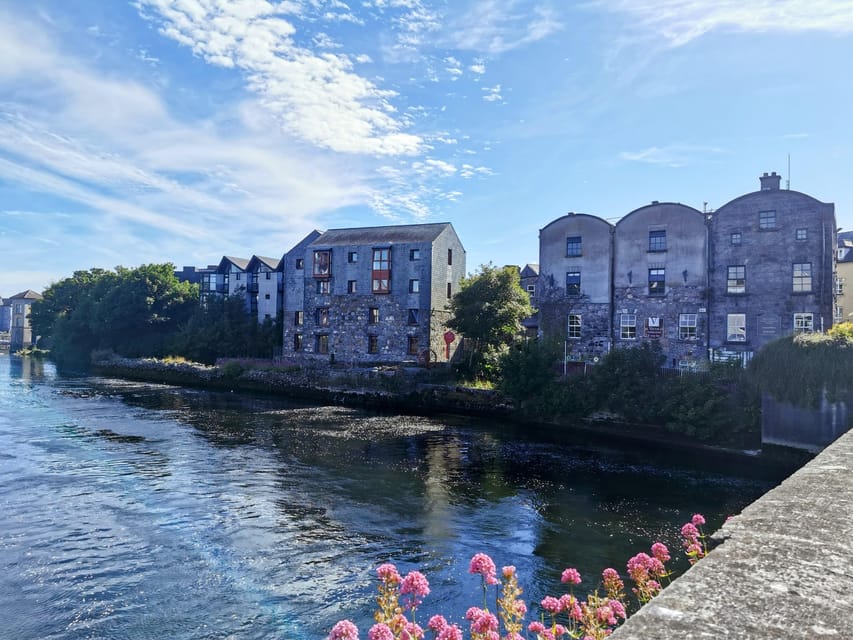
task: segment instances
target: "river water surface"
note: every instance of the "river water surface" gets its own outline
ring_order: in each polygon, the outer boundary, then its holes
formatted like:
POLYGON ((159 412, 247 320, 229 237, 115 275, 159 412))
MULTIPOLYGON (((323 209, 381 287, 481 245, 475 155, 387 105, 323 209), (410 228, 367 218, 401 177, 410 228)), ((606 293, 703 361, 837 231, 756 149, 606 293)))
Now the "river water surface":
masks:
POLYGON ((481 603, 479 583, 467 573, 468 559, 479 550, 491 554, 498 565, 515 564, 529 602, 560 592, 561 569, 575 565, 586 578, 580 588, 594 587, 600 570, 611 565, 623 572, 626 560, 658 539, 678 547, 678 529, 695 510, 704 513, 713 529, 776 483, 728 471, 689 469, 669 453, 577 441, 577 437, 458 417, 433 418, 377 414, 348 408, 305 405, 274 398, 210 392, 100 378, 62 378, 47 363, 0 355, 0 639, 321 639, 341 617, 357 621, 365 639, 374 606, 374 567, 386 561, 395 562, 402 573, 416 568, 425 573, 433 589, 419 612, 419 621, 438 611, 459 622, 468 606, 481 603))

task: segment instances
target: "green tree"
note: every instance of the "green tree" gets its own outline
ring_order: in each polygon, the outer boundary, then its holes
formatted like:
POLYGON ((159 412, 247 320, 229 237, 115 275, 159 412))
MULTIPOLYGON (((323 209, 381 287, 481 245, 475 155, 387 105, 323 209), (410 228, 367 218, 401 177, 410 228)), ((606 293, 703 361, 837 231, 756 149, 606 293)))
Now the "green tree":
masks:
POLYGON ((490 264, 481 266, 478 272, 464 279, 461 284, 460 291, 451 299, 450 308, 452 316, 447 325, 464 336, 467 359, 465 372, 478 378, 494 378, 497 373, 497 357, 522 335, 523 329, 522 321, 533 313, 528 294, 521 288, 519 272, 514 266, 499 268, 490 264))

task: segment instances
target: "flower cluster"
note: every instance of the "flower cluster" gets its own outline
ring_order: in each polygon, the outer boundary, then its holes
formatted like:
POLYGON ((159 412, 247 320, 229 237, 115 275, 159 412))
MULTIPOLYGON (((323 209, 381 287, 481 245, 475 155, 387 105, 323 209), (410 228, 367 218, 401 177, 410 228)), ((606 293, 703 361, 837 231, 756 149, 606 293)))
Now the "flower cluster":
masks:
POLYGON ((681 529, 682 543, 691 565, 707 555, 707 548, 704 542, 705 537, 700 528, 706 523, 704 517, 700 514, 694 514, 690 522, 683 525, 681 529))
POLYGON ((652 555, 640 553, 632 557, 627 564, 628 575, 635 584, 632 591, 642 605, 659 593, 662 588, 662 581, 670 576, 664 563, 670 559, 669 551, 663 543, 657 542, 651 547, 652 555))
MULTIPOLYGON (((600 585, 583 600, 578 599, 570 590, 583 582, 579 570, 567 567, 561 574, 561 583, 569 585, 569 592, 557 597, 547 595, 540 602, 542 618, 529 624, 526 629, 540 640, 558 640, 564 636, 577 640, 605 640, 627 616, 625 585, 617 570, 609 567, 602 572, 600 585), (545 623, 545 614, 550 618, 550 625, 545 623)), ((499 580, 494 561, 485 553, 478 553, 470 560, 469 573, 480 576, 484 598, 483 607, 470 607, 464 616, 469 623, 471 640, 523 640, 524 619, 528 611, 514 566, 503 566, 499 580), (497 598, 497 615, 488 609, 487 591, 490 586, 500 586, 497 598)), ((376 574, 379 581, 375 623, 368 632, 368 640, 424 640, 425 630, 416 623, 415 615, 423 600, 430 592, 429 581, 420 571, 411 571, 402 577, 394 564, 387 563, 377 567, 376 574)), ((639 553, 627 562, 628 574, 635 586, 631 589, 641 606, 657 595, 670 575, 665 565, 671 558, 668 548, 660 541, 651 546, 651 554, 639 553)), ((691 565, 707 554, 701 527, 706 522, 702 515, 696 514, 680 530, 691 565)), ((426 626, 436 640, 463 640, 463 631, 458 625, 449 623, 443 615, 433 615, 426 626)), ((348 619, 335 624, 326 640, 358 640, 358 628, 348 619)))

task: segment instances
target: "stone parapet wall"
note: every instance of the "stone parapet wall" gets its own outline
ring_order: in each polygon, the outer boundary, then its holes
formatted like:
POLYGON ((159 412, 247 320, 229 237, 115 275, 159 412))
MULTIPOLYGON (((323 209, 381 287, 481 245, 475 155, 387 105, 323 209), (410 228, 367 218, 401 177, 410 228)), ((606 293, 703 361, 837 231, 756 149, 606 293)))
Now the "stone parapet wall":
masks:
POLYGON ((839 640, 853 638, 853 486, 853 432, 848 432, 781 484, 725 523, 710 539, 717 547, 630 619, 611 636, 615 640, 729 639, 760 640, 833 638, 839 640))

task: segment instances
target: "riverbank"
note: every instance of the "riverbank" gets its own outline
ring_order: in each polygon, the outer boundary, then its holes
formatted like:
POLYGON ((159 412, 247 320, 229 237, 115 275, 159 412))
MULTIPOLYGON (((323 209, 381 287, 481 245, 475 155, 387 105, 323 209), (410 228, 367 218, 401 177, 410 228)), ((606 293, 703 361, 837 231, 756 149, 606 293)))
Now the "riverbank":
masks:
POLYGON ((623 423, 611 416, 602 415, 591 419, 564 421, 533 420, 515 409, 512 403, 498 391, 435 382, 441 375, 423 369, 385 368, 360 369, 323 367, 247 366, 238 361, 229 361, 217 367, 188 362, 114 357, 94 363, 93 370, 96 374, 142 381, 215 390, 269 394, 325 404, 342 405, 380 411, 395 411, 424 415, 455 414, 486 418, 495 418, 516 424, 520 429, 556 433, 563 437, 568 433, 578 437, 645 450, 667 449, 680 456, 684 464, 698 468, 728 467, 742 464, 748 475, 785 477, 800 467, 812 457, 807 453, 775 446, 762 450, 741 450, 708 445, 658 427, 623 423))

